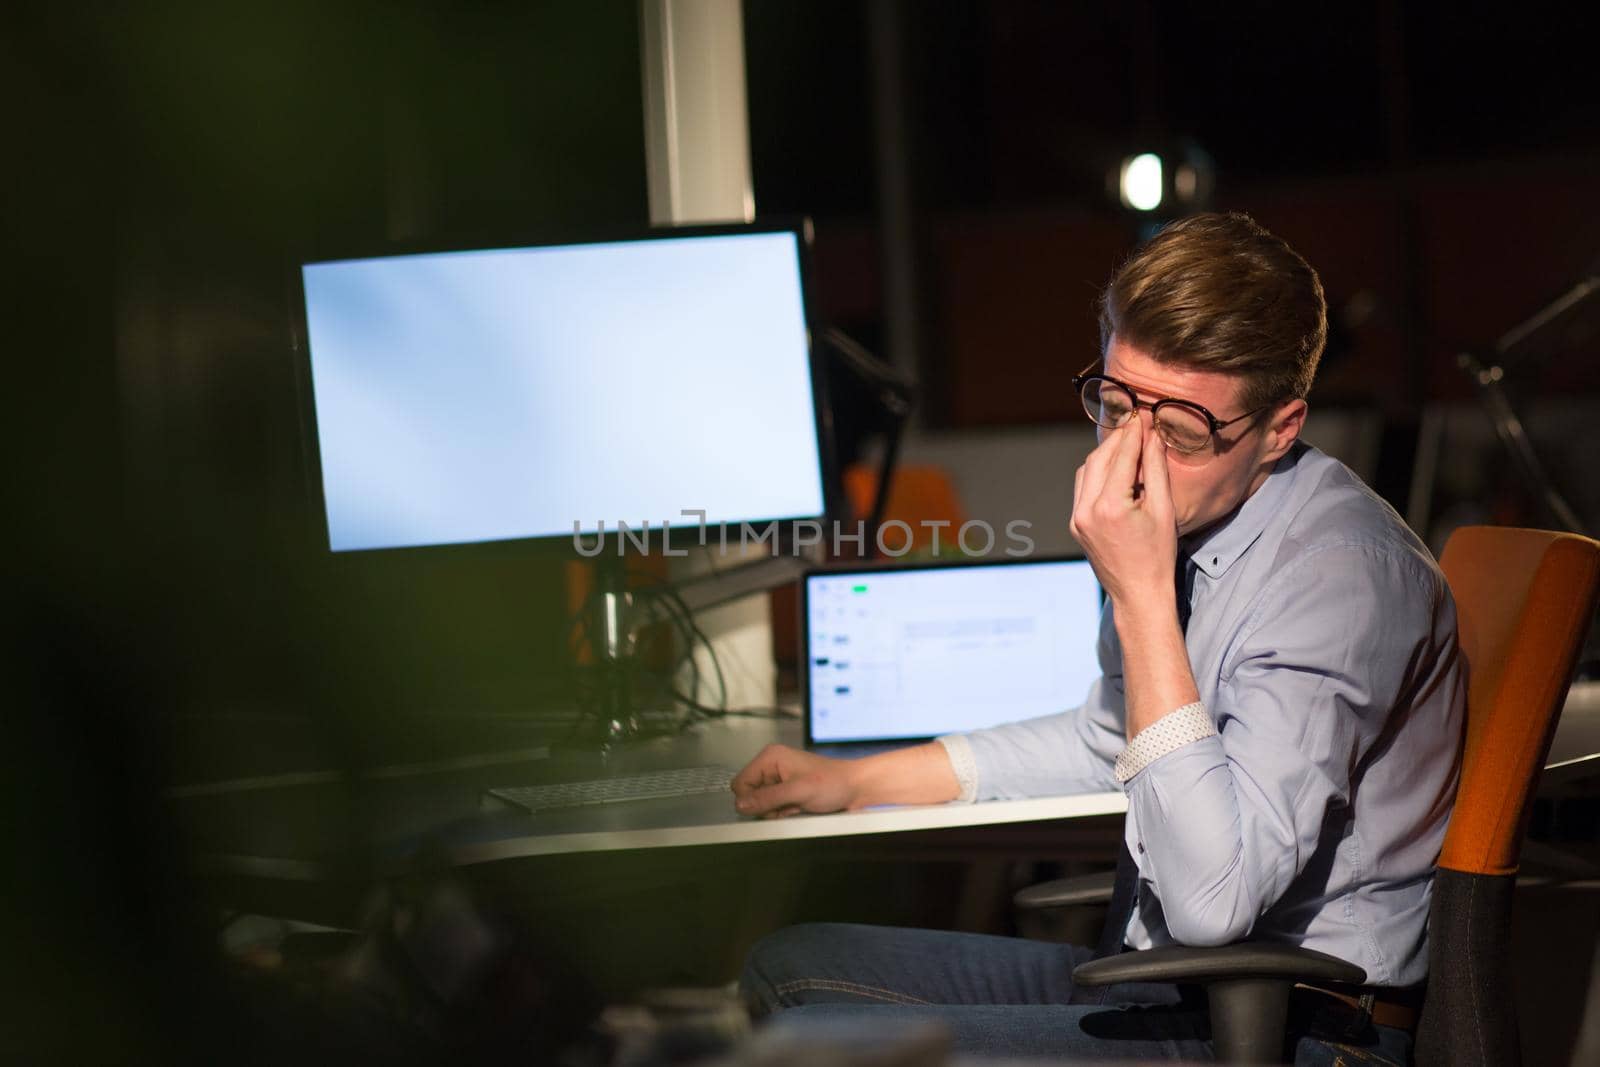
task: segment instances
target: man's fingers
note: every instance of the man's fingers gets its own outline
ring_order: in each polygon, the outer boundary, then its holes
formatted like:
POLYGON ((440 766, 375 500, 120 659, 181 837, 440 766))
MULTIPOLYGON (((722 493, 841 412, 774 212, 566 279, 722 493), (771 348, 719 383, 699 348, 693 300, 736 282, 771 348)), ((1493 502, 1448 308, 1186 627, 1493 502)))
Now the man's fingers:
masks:
POLYGON ((1153 513, 1164 518, 1170 518, 1173 510, 1167 455, 1167 446, 1160 434, 1151 430, 1143 441, 1142 478, 1146 503, 1153 513))
POLYGON ((759 787, 739 796, 734 804, 741 815, 764 816, 781 813, 783 809, 793 807, 796 811, 803 810, 806 795, 811 787, 803 778, 759 787))
POLYGON ((1102 492, 1107 479, 1107 470, 1116 449, 1121 443, 1119 435, 1126 434, 1127 426, 1105 431, 1104 437, 1090 453, 1082 467, 1083 475, 1080 493, 1080 498, 1085 506, 1092 505, 1102 492))
POLYGON ((765 755, 761 754, 735 774, 729 786, 735 794, 744 794, 764 783, 765 771, 764 767, 765 755))
POLYGON ((735 775, 730 784, 734 794, 743 794, 767 784, 782 781, 782 762, 788 751, 783 745, 769 744, 748 764, 735 775))
POLYGON ((772 811, 767 812, 761 816, 766 819, 785 818, 803 813, 802 807, 791 805, 772 811))
POLYGON ((1105 487, 1101 494, 1125 500, 1135 499, 1134 488, 1138 481, 1143 440, 1148 432, 1142 420, 1134 419, 1116 431, 1122 436, 1115 441, 1116 447, 1109 459, 1105 487))

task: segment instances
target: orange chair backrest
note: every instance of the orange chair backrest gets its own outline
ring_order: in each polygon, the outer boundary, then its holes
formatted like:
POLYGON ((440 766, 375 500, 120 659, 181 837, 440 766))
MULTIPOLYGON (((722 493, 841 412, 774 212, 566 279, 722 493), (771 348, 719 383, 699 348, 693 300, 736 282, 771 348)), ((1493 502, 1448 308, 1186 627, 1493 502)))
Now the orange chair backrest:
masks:
MULTIPOLYGON (((944 468, 928 464, 901 464, 893 473, 882 521, 898 520, 907 523, 913 530, 912 547, 921 548, 931 540, 931 530, 921 525, 923 520, 950 522, 950 528, 941 530, 940 544, 952 543, 965 517, 951 478, 944 468)), ((854 516, 864 519, 870 514, 877 488, 877 471, 874 465, 853 464, 844 472, 844 485, 854 516)), ((898 548, 899 540, 891 540, 890 544, 898 548)))
POLYGON ((1568 688, 1575 661, 1591 623, 1600 584, 1600 542, 1578 535, 1536 530, 1481 526, 1458 529, 1446 544, 1440 563, 1457 602, 1461 645, 1469 670, 1466 744, 1458 795, 1438 865, 1473 874, 1514 874, 1531 801, 1568 688))

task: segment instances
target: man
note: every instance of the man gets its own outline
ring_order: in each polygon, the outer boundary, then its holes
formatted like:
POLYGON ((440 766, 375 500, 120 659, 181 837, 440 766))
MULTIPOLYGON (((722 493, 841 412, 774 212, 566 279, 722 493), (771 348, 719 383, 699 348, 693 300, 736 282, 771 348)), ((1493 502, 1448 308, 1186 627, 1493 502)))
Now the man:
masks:
MULTIPOLYGON (((1342 465, 1299 441, 1308 393, 1326 335, 1325 303, 1317 274, 1285 243, 1242 214, 1196 216, 1168 226, 1120 267, 1101 298, 1102 363, 1074 381, 1099 428, 1099 444, 1076 474, 1071 524, 1108 596, 1098 648, 1103 675, 1078 709, 845 763, 773 745, 734 778, 737 810, 761 816, 1125 788, 1129 801, 1125 841, 1138 869, 1136 901, 1122 935, 1126 946, 1215 945, 1246 938, 1296 943, 1356 962, 1382 991, 1406 990, 1426 977, 1426 921, 1432 874, 1457 783, 1465 692, 1453 603, 1437 565, 1395 513, 1342 465)), ((1209 1057, 1203 1012, 1169 986, 1117 987, 1102 1007, 1072 1003, 1071 969, 1089 950, 999 937, 817 924, 778 932, 753 952, 743 982, 759 1008, 808 1015, 932 1014, 951 1027, 961 1048, 1012 1054, 1209 1057)), ((1367 1056, 1405 1061, 1410 1038, 1402 1029, 1353 1020, 1367 1056)), ((1328 1047, 1306 1030, 1300 1053, 1328 1047)))

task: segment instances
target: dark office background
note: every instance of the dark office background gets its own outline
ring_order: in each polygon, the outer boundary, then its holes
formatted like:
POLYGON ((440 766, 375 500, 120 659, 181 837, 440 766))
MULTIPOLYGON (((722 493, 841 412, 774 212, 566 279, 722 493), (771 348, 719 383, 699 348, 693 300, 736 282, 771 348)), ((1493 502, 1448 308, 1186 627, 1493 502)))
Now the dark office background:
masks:
MULTIPOLYGON (((11 647, 20 698, 6 717, 7 921, 24 947, 12 964, 34 993, 17 1012, 106 1048, 154 1049, 206 993, 197 908, 153 787, 255 757, 229 746, 245 717, 305 716, 338 758, 358 762, 458 735, 449 722, 537 705, 564 687, 561 561, 522 550, 406 555, 332 567, 317 547, 288 327, 293 261, 306 251, 377 252, 396 243, 508 242, 646 225, 637 17, 633 2, 168 3, 22 6, 0 31, 0 93, 6 112, 6 237, 11 647)), ((997 2, 902 3, 875 29, 864 5, 840 0, 749 0, 745 6, 752 155, 758 211, 817 219, 816 298, 823 317, 886 349, 876 144, 888 122, 906 136, 927 426, 937 429, 1052 423, 1074 414, 1066 380, 1094 355, 1093 294, 1138 228, 1107 196, 1105 170, 1131 149, 1196 145, 1216 161, 1216 207, 1249 209, 1320 268, 1339 322, 1316 404, 1377 409, 1386 419, 1378 486, 1402 505, 1417 422, 1427 403, 1471 400, 1454 352, 1489 345, 1600 258, 1600 139, 1591 56, 1599 20, 1591 7, 1374 0, 1338 5, 997 2), (891 115, 873 73, 886 23, 903 59, 891 115)), ((1519 400, 1573 402, 1600 393, 1593 343, 1571 342, 1506 368, 1519 400)), ((1593 481, 1559 453, 1552 462, 1593 518, 1593 481)), ((1513 492, 1494 517, 1545 521, 1513 492)))

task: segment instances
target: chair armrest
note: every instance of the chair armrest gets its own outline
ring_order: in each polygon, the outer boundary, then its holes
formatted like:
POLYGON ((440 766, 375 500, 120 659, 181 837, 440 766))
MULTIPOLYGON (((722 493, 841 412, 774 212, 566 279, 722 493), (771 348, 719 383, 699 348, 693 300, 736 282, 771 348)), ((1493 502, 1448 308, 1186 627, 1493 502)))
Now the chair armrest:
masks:
POLYGON ((1283 944, 1243 942, 1225 946, 1202 948, 1172 946, 1123 953, 1082 963, 1072 971, 1075 985, 1100 986, 1125 982, 1164 982, 1205 984, 1207 992, 1214 1050, 1221 1063, 1279 1063, 1286 1057, 1286 1025, 1290 986, 1297 982, 1360 984, 1367 978, 1362 968, 1324 953, 1283 944))
POLYGON ((1041 883, 1018 890, 1013 899, 1014 906, 1020 910, 1031 911, 1082 905, 1109 903, 1112 894, 1115 871, 1104 871, 1041 883))
POLYGON ((1164 982, 1206 984, 1215 981, 1245 979, 1279 979, 1289 982, 1326 983, 1361 985, 1367 977, 1362 968, 1331 955, 1286 944, 1263 942, 1242 942, 1224 946, 1199 948, 1171 946, 1122 953, 1086 962, 1073 969, 1073 979, 1076 984, 1098 986, 1125 982, 1164 982))

